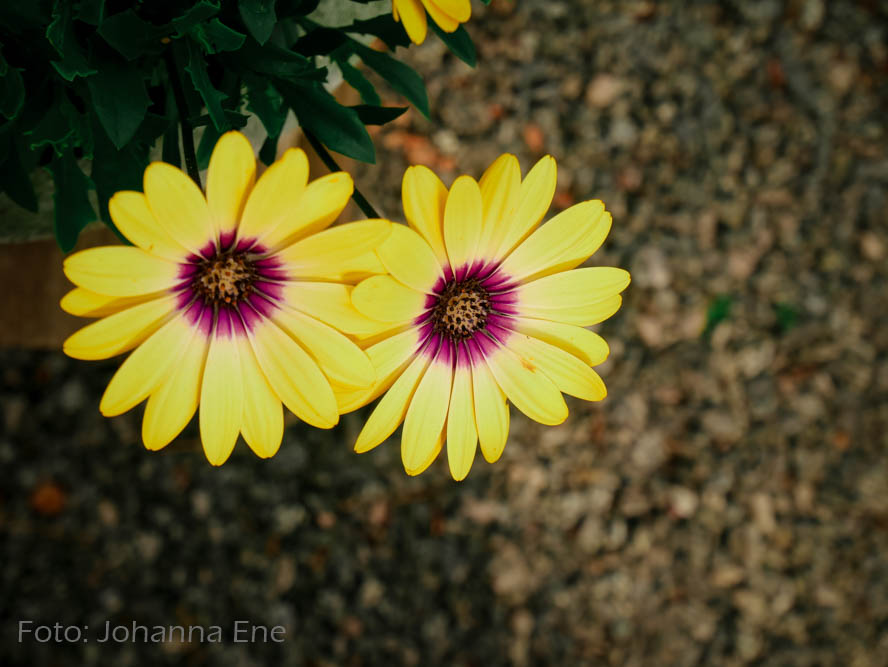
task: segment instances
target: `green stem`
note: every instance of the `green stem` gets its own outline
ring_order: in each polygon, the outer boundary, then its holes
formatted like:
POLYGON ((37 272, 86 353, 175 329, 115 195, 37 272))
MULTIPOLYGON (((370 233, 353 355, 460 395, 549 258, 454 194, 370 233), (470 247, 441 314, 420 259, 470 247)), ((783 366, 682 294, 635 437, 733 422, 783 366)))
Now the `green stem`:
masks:
POLYGON ((189 175, 200 188, 202 188, 194 144, 193 129, 190 118, 174 54, 171 47, 164 53, 168 76, 173 93, 179 118, 179 123, 181 128, 182 144, 186 169, 189 175))
MULTIPOLYGON (((342 171, 334 159, 321 142, 316 139, 312 134, 303 128, 304 135, 310 144, 330 171, 342 171)), ((380 218, 380 215, 355 186, 352 194, 352 198, 367 218, 380 218)))

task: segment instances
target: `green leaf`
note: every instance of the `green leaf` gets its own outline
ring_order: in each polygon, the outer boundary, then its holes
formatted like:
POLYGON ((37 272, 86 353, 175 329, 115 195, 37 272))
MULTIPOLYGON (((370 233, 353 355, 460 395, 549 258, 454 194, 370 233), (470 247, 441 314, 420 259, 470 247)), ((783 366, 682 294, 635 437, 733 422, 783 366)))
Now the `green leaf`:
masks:
POLYGON ((112 142, 119 149, 128 143, 145 117, 150 101, 145 88, 145 83, 142 72, 134 67, 129 67, 124 63, 106 59, 101 70, 94 76, 87 79, 87 83, 91 96, 93 109, 112 142))
POLYGON ((227 56, 227 60, 236 60, 235 67, 244 68, 257 73, 265 74, 285 79, 294 82, 300 80, 313 80, 324 81, 326 77, 326 68, 317 68, 312 61, 298 53, 277 46, 271 43, 261 46, 248 41, 235 55, 227 56))
POLYGON ((166 46, 161 40, 170 34, 170 30, 147 22, 137 16, 131 8, 104 19, 98 30, 98 34, 112 47, 124 56, 128 60, 132 60, 142 55, 161 53, 166 46))
POLYGON ((177 121, 171 121, 163 136, 162 151, 162 160, 177 167, 181 168, 182 163, 181 158, 179 142, 179 126, 177 121))
POLYGON ((785 302, 774 303, 775 313, 779 330, 781 334, 787 332, 796 326, 799 315, 799 311, 793 304, 785 302))
POLYGON ((117 192, 123 190, 142 190, 143 173, 148 164, 148 146, 132 142, 120 151, 106 138, 97 126, 94 133, 96 137, 94 155, 90 174, 96 190, 102 220, 119 235, 108 211, 108 200, 117 192))
POLYGON ((200 23, 218 14, 220 10, 220 5, 218 1, 210 0, 201 0, 196 3, 181 16, 173 20, 172 24, 175 28, 179 37, 184 36, 194 27, 200 23))
POLYGON ((361 71, 349 63, 345 57, 336 61, 342 73, 344 80, 359 93, 364 104, 371 105, 381 105, 381 100, 372 83, 365 77, 361 71))
POLYGON ((279 136, 286 118, 288 110, 277 90, 262 77, 247 77, 248 93, 248 102, 247 109, 256 114, 259 118, 269 136, 279 136))
POLYGON ((90 182, 80 169, 71 151, 68 151, 54 159, 49 168, 54 178, 55 190, 53 199, 54 203, 54 228, 57 241, 63 252, 68 252, 75 247, 80 231, 89 223, 98 219, 89 201, 87 193, 90 188, 90 182))
POLYGON ((303 17, 308 15, 315 11, 321 0, 277 0, 276 7, 276 13, 279 19, 298 17, 303 17))
POLYGON ((265 44, 270 37, 277 21, 275 13, 275 0, 238 0, 238 7, 241 18, 250 34, 260 45, 265 44))
POLYGON ((461 24, 456 31, 449 33, 442 30, 433 20, 428 23, 432 29, 453 54, 471 67, 475 67, 476 63, 476 54, 473 42, 468 33, 461 24))
POLYGON ((25 91, 22 77, 19 69, 8 65, 1 53, 0 55, 0 100, 0 114, 11 120, 17 117, 23 107, 25 99, 25 91))
POLYGON ((366 125, 383 125, 397 118, 407 111, 409 107, 390 107, 371 105, 357 105, 350 107, 356 111, 361 121, 366 125))
POLYGON ((215 18, 205 23, 202 23, 194 27, 191 32, 192 37, 201 43, 207 53, 212 54, 224 51, 237 51, 243 44, 247 36, 223 24, 219 19, 215 18))
POLYGON ((195 42, 190 40, 185 40, 186 44, 187 64, 184 68, 191 76, 191 80, 195 88, 201 96, 207 108, 209 114, 216 128, 221 132, 226 131, 229 127, 221 102, 228 96, 213 87, 209 79, 203 54, 195 42))
POLYGON ((718 324, 729 317, 733 300, 732 296, 726 295, 718 295, 711 303, 707 311, 706 324, 703 333, 704 337, 709 336, 718 324))
POLYGON ((356 53, 361 57, 365 64, 374 70, 387 81, 395 90, 403 95, 427 118, 429 117, 428 99, 425 87, 421 77, 411 68, 405 64, 383 53, 377 51, 353 41, 353 47, 356 53))
POLYGON ((71 11, 73 3, 63 0, 57 0, 53 13, 54 20, 48 27, 46 31, 46 37, 61 57, 61 60, 51 62, 60 75, 67 80, 71 81, 78 76, 86 77, 95 73, 95 69, 89 66, 81 46, 78 42, 73 29, 71 11))
POLYGON ((196 152, 196 157, 199 170, 204 170, 208 168, 209 162, 212 152, 222 133, 216 129, 213 125, 208 125, 203 133, 196 152))
POLYGON ((350 39, 340 30, 321 26, 315 28, 308 33, 297 40, 292 46, 293 50, 307 57, 319 55, 327 55, 347 42, 350 39))
POLYGON ((395 51, 396 47, 400 46, 405 47, 410 45, 410 40, 403 26, 400 22, 395 21, 391 13, 387 13, 370 19, 362 20, 356 20, 350 25, 339 29, 348 32, 373 35, 380 38, 391 51, 395 51))
POLYGON ((318 84, 293 84, 283 81, 278 81, 277 86, 287 104, 292 108, 298 119, 301 126, 329 148, 342 154, 364 162, 375 163, 375 147, 364 125, 354 110, 340 105, 333 96, 318 84))
POLYGON ((259 159, 266 165, 270 165, 276 160, 277 146, 279 139, 279 135, 273 136, 269 135, 265 140, 259 152, 259 159))
POLYGON ((104 14, 104 10, 105 0, 81 0, 79 6, 77 17, 79 20, 94 26, 101 25, 104 14))
POLYGON ((75 129, 69 121, 69 116, 65 108, 65 102, 52 104, 37 124, 31 130, 24 133, 29 137, 31 150, 36 150, 48 145, 52 146, 58 154, 65 152, 69 145, 73 145, 73 140, 75 133, 75 129))
POLYGON ((3 151, 5 159, 0 164, 0 190, 5 191, 10 198, 18 205, 32 212, 37 212, 38 208, 37 199, 26 169, 21 160, 21 150, 17 143, 16 138, 10 135, 5 137, 7 145, 3 151))

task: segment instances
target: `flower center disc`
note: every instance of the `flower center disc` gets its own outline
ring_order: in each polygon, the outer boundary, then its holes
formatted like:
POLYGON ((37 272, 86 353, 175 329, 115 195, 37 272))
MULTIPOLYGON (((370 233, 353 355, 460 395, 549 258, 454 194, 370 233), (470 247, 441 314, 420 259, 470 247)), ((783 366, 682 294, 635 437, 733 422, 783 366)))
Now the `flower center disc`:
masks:
POLYGON ((488 292, 477 279, 471 279, 461 282, 452 282, 447 285, 439 297, 432 314, 435 330, 447 336, 452 340, 463 340, 469 338, 477 331, 485 327, 490 310, 490 301, 488 292))
POLYGON ((241 254, 223 254, 202 262, 194 283, 197 290, 203 297, 205 302, 209 305, 221 303, 232 304, 243 300, 251 291, 256 272, 251 263, 241 254))

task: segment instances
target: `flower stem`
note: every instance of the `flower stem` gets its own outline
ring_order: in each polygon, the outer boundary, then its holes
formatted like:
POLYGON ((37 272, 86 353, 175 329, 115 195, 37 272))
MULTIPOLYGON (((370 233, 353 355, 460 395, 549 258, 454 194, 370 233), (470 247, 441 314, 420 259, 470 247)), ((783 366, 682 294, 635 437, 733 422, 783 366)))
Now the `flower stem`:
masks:
POLYGON ((178 113, 181 132, 183 152, 186 169, 189 175, 200 188, 202 188, 195 151, 193 132, 187 105, 184 94, 175 57, 171 47, 164 54, 168 76, 173 93, 178 113))
MULTIPOLYGON (((309 132, 303 128, 304 134, 309 143, 330 171, 342 171, 335 160, 319 140, 309 132)), ((352 194, 352 198, 367 218, 380 218, 380 215, 355 186, 352 194)))

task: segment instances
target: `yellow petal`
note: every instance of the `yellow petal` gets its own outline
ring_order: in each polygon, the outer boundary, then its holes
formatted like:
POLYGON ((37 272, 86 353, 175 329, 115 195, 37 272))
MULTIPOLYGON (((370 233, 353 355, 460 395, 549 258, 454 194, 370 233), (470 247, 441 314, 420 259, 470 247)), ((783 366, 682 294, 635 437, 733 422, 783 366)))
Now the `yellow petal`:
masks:
POLYGON ((245 338, 238 338, 239 354, 243 384, 243 412, 241 430, 244 439, 256 455, 262 458, 268 458, 277 453, 282 441, 284 426, 282 405, 280 400, 271 388, 259 366, 249 341, 245 338))
POLYGON ((367 355, 353 342, 331 327, 303 313, 292 309, 285 308, 275 312, 273 317, 275 322, 294 337, 315 359, 326 374, 341 385, 353 387, 370 387, 375 379, 375 371, 367 355))
POLYGON ((407 223, 423 237, 432 249, 442 266, 448 262, 444 245, 443 234, 444 210, 448 194, 447 189, 435 173, 426 166, 410 166, 405 172, 402 182, 402 199, 407 223))
POLYGON ((479 183, 483 202, 483 219, 479 250, 485 257, 493 258, 512 223, 511 217, 513 209, 517 206, 521 185, 521 173, 517 158, 511 154, 503 154, 491 164, 482 176, 479 183))
POLYGON ((365 405, 379 396, 390 387, 404 369, 412 355, 416 350, 418 342, 418 334, 415 328, 411 328, 404 331, 384 338, 380 341, 372 345, 365 350, 376 372, 376 379, 373 385, 367 389, 355 391, 337 391, 337 403, 340 413, 345 414, 365 405))
POLYGON ((188 254, 187 249, 166 232, 154 216, 143 193, 130 191, 119 191, 111 197, 108 204, 109 212, 114 223, 120 232, 135 245, 149 253, 176 261, 184 259, 188 254))
POLYGON ((429 15, 436 24, 445 32, 453 32, 459 27, 459 21, 456 20, 447 13, 432 0, 422 0, 424 6, 429 15))
POLYGON ((381 329, 381 324, 361 314, 352 304, 351 293, 354 288, 340 283, 322 282, 292 281, 284 285, 284 300, 293 307, 348 334, 373 334, 381 329))
POLYGON ((203 194, 194 181, 176 167, 163 162, 153 162, 145 170, 143 180, 144 191, 150 208, 157 221, 167 234, 193 253, 198 254, 214 237, 214 229, 207 204, 203 194))
POLYGON ((354 188, 351 176, 344 172, 334 172, 315 180, 308 184, 298 202, 298 208, 294 211, 292 216, 265 238, 264 243, 273 249, 279 249, 318 232, 329 226, 340 214, 348 203, 354 188))
POLYGON ((533 318, 546 319, 585 326, 611 307, 613 298, 625 289, 630 281, 630 274, 622 269, 610 267, 589 267, 562 272, 547 276, 521 286, 516 290, 519 300, 519 311, 522 315, 533 318))
POLYGON ((352 300, 355 307, 358 311, 369 318, 383 322, 395 323, 412 321, 424 312, 427 295, 407 287, 389 276, 374 276, 359 283, 352 292, 352 300))
POLYGON ((63 269, 66 276, 76 285, 105 295, 125 297, 143 295, 168 289, 177 282, 180 268, 178 264, 156 257, 136 247, 128 246, 102 246, 79 251, 69 256, 64 260, 63 269))
POLYGON ((238 240, 258 239, 266 245, 272 245, 265 239, 278 240, 288 233, 294 222, 302 219, 299 203, 308 180, 309 168, 307 157, 303 150, 290 148, 263 172, 250 193, 244 206, 237 232, 238 240))
POLYGON ((412 42, 416 44, 420 44, 424 41, 427 31, 427 24, 426 13, 422 5, 419 0, 393 0, 393 10, 396 15, 396 20, 403 22, 406 31, 412 42))
MULTIPOLYGON (((430 5, 433 5, 439 10, 444 13, 453 20, 462 23, 466 22, 470 19, 471 13, 471 6, 469 0, 425 0, 424 3, 428 9, 430 5)), ((433 17, 438 22, 435 14, 430 9, 429 12, 433 17)))
POLYGON ((454 371, 452 389, 447 417, 446 435, 448 463, 453 480, 460 481, 466 477, 471 468, 475 455, 478 437, 476 426, 473 402, 472 373, 469 365, 458 364, 454 371))
POLYGON ((335 267, 348 260, 367 252, 375 250, 388 236, 393 225, 385 220, 365 220, 336 226, 314 234, 283 249, 278 253, 278 257, 287 263, 287 269, 291 275, 304 279, 316 278, 328 273, 331 267, 335 267))
POLYGON ((429 466, 438 453, 437 449, 447 416, 452 380, 451 364, 435 360, 430 364, 418 385, 406 413, 402 435, 401 448, 402 461, 408 475, 418 475, 429 466))
POLYGON ((486 461, 493 463, 499 459, 504 449, 508 437, 510 417, 506 396, 495 380, 487 364, 483 362, 472 365, 472 377, 475 421, 481 450, 486 461))
POLYGON ((322 279, 343 282, 353 285, 370 276, 387 273, 375 251, 369 251, 344 260, 336 266, 331 266, 325 271, 318 271, 322 279))
POLYGON ((201 388, 199 418, 199 428, 204 452, 211 465, 221 465, 228 459, 236 443, 242 422, 244 406, 244 387, 237 339, 235 336, 214 334, 210 341, 201 388))
POLYGON ((451 267, 455 275, 460 268, 472 263, 475 258, 479 240, 482 218, 482 203, 480 189, 477 183, 470 176, 459 176, 452 185, 446 203, 444 218, 444 240, 451 267))
POLYGON ((207 177, 207 201, 211 217, 217 234, 230 234, 237 226, 248 195, 255 182, 256 162, 251 144, 244 135, 236 131, 230 131, 222 135, 216 144, 210 159, 207 177))
POLYGON ((596 251, 605 239, 611 227, 611 215, 605 212, 603 202, 597 200, 579 203, 562 212, 536 230, 505 259, 501 270, 516 280, 530 281, 538 277, 575 268, 596 251))
POLYGON ((116 313, 138 304, 158 298, 159 294, 154 294, 131 297, 115 297, 97 293, 78 286, 65 294, 60 302, 61 309, 70 314, 83 317, 102 317, 116 313))
POLYGON ((361 431, 356 441, 355 452, 362 453, 368 451, 387 439, 403 421, 409 404, 417 385, 429 362, 425 354, 413 359, 409 366, 401 373, 376 406, 361 431))
POLYGON ((495 257, 503 257, 528 236, 540 222, 551 203, 556 188, 556 162, 551 156, 543 156, 531 170, 521 184, 517 201, 495 257))
POLYGON ((205 336, 199 334, 191 337, 181 357, 170 369, 164 380, 148 398, 142 423, 142 437, 145 447, 150 450, 159 450, 171 442, 187 425, 196 411, 199 404, 201 382, 208 346, 208 342, 205 336))
POLYGON ((501 347, 485 358, 496 381, 516 408, 535 421, 548 425, 556 425, 561 423, 567 418, 568 408, 559 390, 546 375, 505 347, 501 347))
POLYGON ((377 248, 377 253, 385 268, 400 282, 420 292, 431 293, 437 281, 444 278, 441 267, 428 243, 415 231, 403 225, 393 224, 389 237, 377 248))
POLYGON ((108 316, 84 327, 73 334, 64 342, 63 347, 65 354, 76 359, 91 360, 103 359, 111 357, 134 348, 155 332, 174 311, 176 301, 171 297, 146 302, 108 316))
POLYGON ((195 330, 181 317, 176 317, 167 323, 150 336, 130 354, 117 371, 109 383, 100 402, 100 410, 105 417, 115 416, 127 411, 145 399, 164 379, 169 369, 174 367, 190 342, 195 330))
POLYGON ((271 387, 287 408, 308 424, 321 428, 332 428, 339 420, 335 398, 329 382, 313 359, 288 335, 272 322, 263 321, 251 332, 250 340, 260 366, 271 387))
POLYGON ((553 321, 515 317, 511 321, 513 328, 522 333, 532 336, 550 344, 560 347, 580 359, 588 365, 593 366, 603 363, 609 355, 609 347, 605 340, 597 334, 579 326, 553 321))
POLYGON ((519 334, 510 338, 508 345, 519 357, 524 365, 530 365, 539 369, 550 379, 561 392, 589 401, 599 401, 606 397, 606 388, 599 375, 588 365, 576 357, 560 348, 529 336, 519 334))

